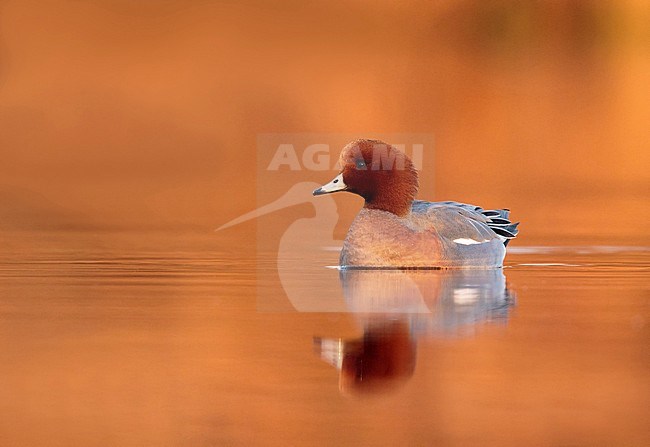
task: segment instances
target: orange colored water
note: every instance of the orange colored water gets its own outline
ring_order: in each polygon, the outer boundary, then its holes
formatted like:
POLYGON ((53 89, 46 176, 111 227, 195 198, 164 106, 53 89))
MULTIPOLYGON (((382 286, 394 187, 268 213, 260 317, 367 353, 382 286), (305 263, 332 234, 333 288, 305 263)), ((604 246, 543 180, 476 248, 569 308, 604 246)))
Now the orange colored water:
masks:
POLYGON ((429 281, 415 312, 411 302, 391 301, 392 311, 386 311, 384 289, 397 281, 373 278, 365 283, 342 282, 337 270, 325 267, 336 253, 325 249, 316 257, 306 254, 295 272, 277 274, 277 257, 239 240, 226 244, 216 233, 14 233, 0 260, 0 432, 3 446, 67 445, 431 445, 645 445, 650 439, 647 423, 649 396, 648 330, 650 322, 647 279, 650 263, 649 248, 560 245, 529 246, 513 243, 504 271, 509 300, 502 300, 498 287, 480 295, 471 294, 481 283, 468 278, 441 283, 440 272, 423 272, 406 280, 429 281), (345 344, 346 363, 339 371, 335 355, 323 349, 324 339, 345 344))

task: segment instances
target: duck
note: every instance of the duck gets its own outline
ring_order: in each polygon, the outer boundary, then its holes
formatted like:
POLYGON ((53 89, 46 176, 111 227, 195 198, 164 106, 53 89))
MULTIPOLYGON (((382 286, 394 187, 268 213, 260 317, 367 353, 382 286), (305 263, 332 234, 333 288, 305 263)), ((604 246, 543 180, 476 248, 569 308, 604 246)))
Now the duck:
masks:
POLYGON ((485 210, 478 206, 453 201, 431 202, 416 199, 419 186, 418 173, 411 159, 403 152, 391 145, 380 140, 360 139, 351 142, 342 149, 339 159, 340 172, 328 183, 314 190, 312 194, 316 196, 338 192, 349 192, 360 196, 365 200, 364 205, 353 221, 344 240, 339 259, 339 268, 370 268, 403 269, 415 268, 436 269, 474 268, 479 269, 502 268, 508 243, 517 236, 519 222, 513 223, 509 220, 510 209, 485 210))

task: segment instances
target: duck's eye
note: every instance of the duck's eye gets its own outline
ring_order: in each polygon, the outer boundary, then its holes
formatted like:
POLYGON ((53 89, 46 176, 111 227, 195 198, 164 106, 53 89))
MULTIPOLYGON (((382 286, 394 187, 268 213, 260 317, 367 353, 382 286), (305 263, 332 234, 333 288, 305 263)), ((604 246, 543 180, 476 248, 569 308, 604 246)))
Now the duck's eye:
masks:
POLYGON ((366 165, 365 160, 361 159, 359 159, 355 161, 356 167, 358 169, 366 169, 366 165))

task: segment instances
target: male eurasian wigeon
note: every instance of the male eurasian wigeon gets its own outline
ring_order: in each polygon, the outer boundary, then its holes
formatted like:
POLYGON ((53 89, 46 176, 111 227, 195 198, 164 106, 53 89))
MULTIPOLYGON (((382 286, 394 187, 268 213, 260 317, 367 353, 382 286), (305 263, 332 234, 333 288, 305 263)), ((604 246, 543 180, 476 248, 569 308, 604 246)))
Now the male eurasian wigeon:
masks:
POLYGON ((340 266, 351 268, 498 268, 502 266, 508 242, 518 234, 517 223, 511 223, 508 218, 509 210, 484 210, 477 206, 454 202, 428 202, 415 199, 418 188, 418 175, 409 157, 391 145, 378 140, 356 140, 345 146, 340 155, 341 172, 330 182, 313 191, 313 196, 341 191, 348 191, 359 195, 365 199, 365 204, 354 220, 346 236, 340 256, 340 266))

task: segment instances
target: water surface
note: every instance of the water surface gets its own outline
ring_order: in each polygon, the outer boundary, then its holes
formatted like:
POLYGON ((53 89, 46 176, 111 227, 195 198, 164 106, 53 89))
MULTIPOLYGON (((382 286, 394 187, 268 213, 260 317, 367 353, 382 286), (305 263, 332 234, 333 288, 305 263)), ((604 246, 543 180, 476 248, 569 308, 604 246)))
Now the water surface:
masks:
POLYGON ((650 392, 648 279, 650 251, 634 245, 512 245, 504 271, 474 273, 424 272, 340 272, 327 266, 336 263, 336 251, 318 248, 320 255, 306 255, 291 269, 278 269, 277 254, 256 251, 255 245, 238 240, 229 245, 214 240, 214 234, 106 234, 57 232, 46 234, 20 233, 6 238, 0 261, 0 442, 3 446, 70 445, 142 446, 301 445, 648 445, 650 392))

